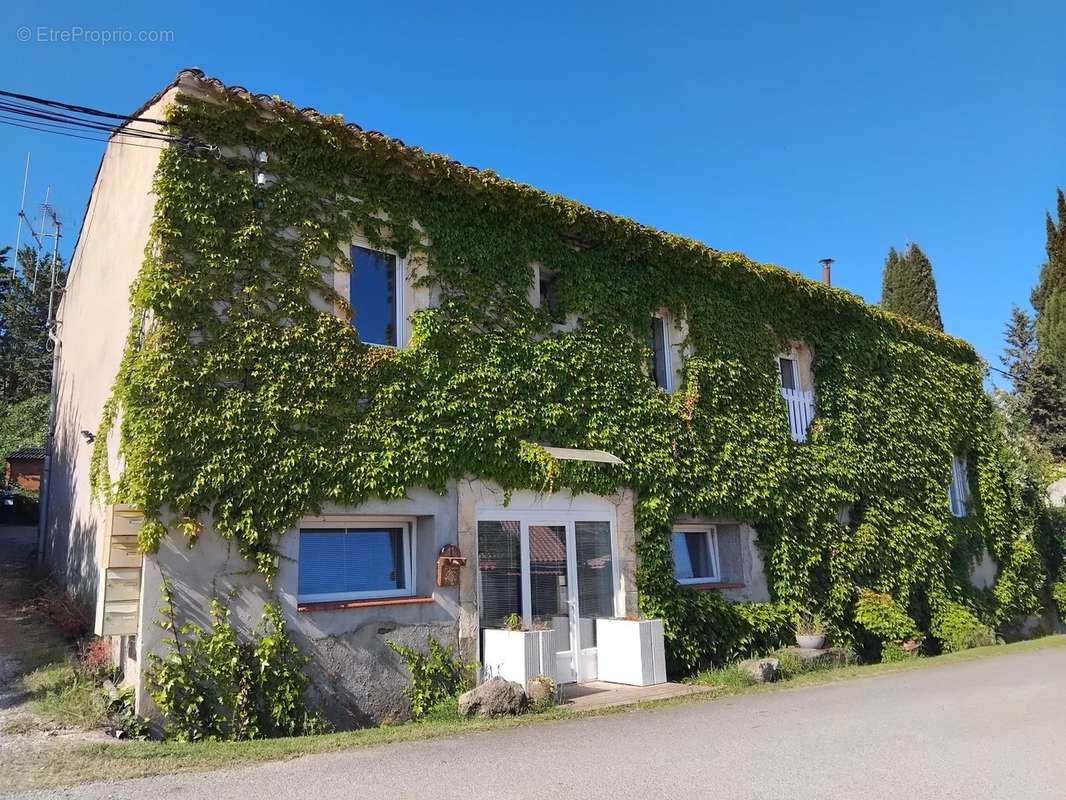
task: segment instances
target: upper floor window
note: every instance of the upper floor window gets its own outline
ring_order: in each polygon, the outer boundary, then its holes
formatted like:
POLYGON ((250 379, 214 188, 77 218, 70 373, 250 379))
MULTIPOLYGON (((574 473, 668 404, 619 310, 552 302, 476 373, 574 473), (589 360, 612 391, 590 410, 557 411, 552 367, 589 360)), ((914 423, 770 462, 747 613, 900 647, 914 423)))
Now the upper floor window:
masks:
POLYGON ((778 356, 778 363, 780 379, 782 388, 788 390, 798 390, 800 387, 798 372, 798 366, 795 357, 790 354, 778 356))
POLYGON ((337 601, 413 595, 411 524, 407 523, 349 524, 338 527, 309 527, 299 529, 298 600, 302 602, 337 601))
POLYGON ((651 323, 651 330, 648 344, 652 351, 652 355, 649 364, 649 374, 658 386, 668 392, 671 388, 669 356, 669 342, 667 324, 663 316, 652 316, 651 323))
POLYGON ((795 350, 779 355, 777 359, 777 368, 781 394, 786 406, 790 431, 793 441, 802 442, 806 441, 808 429, 815 414, 814 396, 812 390, 804 388, 804 382, 801 376, 801 362, 795 350))
POLYGON ((371 249, 360 245, 353 245, 351 255, 352 267, 349 298, 353 313, 353 323, 364 343, 397 347, 400 341, 400 292, 402 285, 401 264, 396 255, 371 249))
POLYGON ((954 454, 952 458, 952 472, 948 495, 950 512, 956 517, 965 517, 968 512, 968 504, 970 495, 969 488, 968 468, 966 459, 964 455, 954 454))
POLYGON ((565 324, 566 317, 562 310, 562 306, 559 298, 557 276, 549 270, 540 267, 538 278, 538 288, 541 308, 546 311, 551 321, 555 324, 565 324))

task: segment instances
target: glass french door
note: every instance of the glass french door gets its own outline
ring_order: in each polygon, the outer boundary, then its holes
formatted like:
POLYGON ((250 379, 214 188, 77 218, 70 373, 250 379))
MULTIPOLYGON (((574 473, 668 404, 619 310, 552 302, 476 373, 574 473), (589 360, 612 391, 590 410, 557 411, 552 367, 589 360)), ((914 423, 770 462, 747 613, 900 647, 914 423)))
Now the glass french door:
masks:
POLYGON ((567 516, 522 515, 510 512, 497 519, 478 519, 478 572, 481 627, 492 628, 504 627, 513 613, 519 615, 526 629, 549 631, 551 676, 559 683, 594 680, 597 672, 595 618, 615 616, 617 578, 611 521, 578 514, 567 516))

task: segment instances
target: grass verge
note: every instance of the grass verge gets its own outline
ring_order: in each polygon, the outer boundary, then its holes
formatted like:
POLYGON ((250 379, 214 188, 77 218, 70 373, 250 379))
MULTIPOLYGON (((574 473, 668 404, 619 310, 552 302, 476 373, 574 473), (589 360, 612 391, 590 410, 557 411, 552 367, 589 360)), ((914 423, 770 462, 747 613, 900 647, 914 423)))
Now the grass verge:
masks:
POLYGON ((561 707, 525 717, 470 721, 444 719, 308 737, 238 742, 166 743, 138 742, 77 746, 63 750, 59 757, 54 749, 21 755, 0 765, 0 790, 47 788, 94 781, 142 777, 186 771, 199 771, 240 766, 319 753, 485 731, 507 729, 554 720, 564 720, 666 706, 751 693, 777 691, 912 670, 942 667, 985 658, 1066 647, 1066 635, 1062 635, 890 664, 845 667, 807 672, 782 683, 752 685, 728 678, 713 685, 708 692, 664 700, 651 701, 629 706, 578 712, 561 707))

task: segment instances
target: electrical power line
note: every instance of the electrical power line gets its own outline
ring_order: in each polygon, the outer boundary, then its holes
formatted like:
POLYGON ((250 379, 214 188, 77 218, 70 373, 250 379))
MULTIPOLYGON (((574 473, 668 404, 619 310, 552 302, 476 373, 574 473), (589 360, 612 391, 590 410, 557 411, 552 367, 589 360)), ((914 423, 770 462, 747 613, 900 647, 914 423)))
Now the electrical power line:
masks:
MULTIPOLYGON (((53 130, 35 125, 31 124, 24 124, 0 119, 0 125, 3 125, 59 135, 67 137, 89 141, 104 142, 112 141, 117 144, 128 146, 142 147, 150 149, 161 150, 165 148, 146 144, 140 144, 128 141, 122 141, 116 138, 109 139, 75 134, 68 131, 53 130)), ((117 132, 114 136, 120 136, 122 132, 117 132)))
POLYGON ((131 146, 152 147, 146 144, 136 144, 131 140, 181 145, 187 147, 203 146, 191 137, 170 132, 175 126, 164 120, 113 113, 85 106, 29 95, 0 90, 0 102, 0 124, 91 141, 112 141, 131 146), (128 122, 159 126, 165 130, 152 130, 141 127, 132 127, 128 122), (107 134, 106 138, 85 134, 107 134), (122 123, 115 126, 114 121, 122 123))
POLYGON ((104 111, 90 107, 71 104, 49 99, 0 90, 0 96, 26 101, 32 103, 60 108, 84 114, 98 116, 116 120, 127 121, 137 120, 160 125, 170 125, 166 121, 143 117, 135 117, 104 111))

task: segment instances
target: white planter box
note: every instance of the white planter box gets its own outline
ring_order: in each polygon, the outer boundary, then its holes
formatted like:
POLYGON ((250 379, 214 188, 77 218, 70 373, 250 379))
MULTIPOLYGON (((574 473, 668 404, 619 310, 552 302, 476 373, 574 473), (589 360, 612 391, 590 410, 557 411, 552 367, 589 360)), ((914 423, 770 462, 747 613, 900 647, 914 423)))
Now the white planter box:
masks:
POLYGON ((540 675, 554 676, 554 658, 551 646, 552 630, 516 631, 486 628, 483 632, 483 645, 482 662, 484 678, 499 676, 528 688, 530 681, 540 675))
POLYGON ((663 624, 661 620, 596 619, 596 630, 598 661, 598 680, 607 682, 640 686, 647 686, 666 682, 666 675, 663 624))

